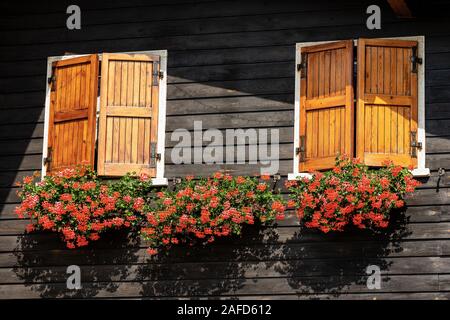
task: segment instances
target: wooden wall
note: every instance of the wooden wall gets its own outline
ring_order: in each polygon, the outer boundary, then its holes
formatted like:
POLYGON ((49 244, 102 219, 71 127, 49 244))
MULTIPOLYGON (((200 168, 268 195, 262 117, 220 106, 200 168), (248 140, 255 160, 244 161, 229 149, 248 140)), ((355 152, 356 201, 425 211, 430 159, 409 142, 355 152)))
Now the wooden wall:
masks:
MULTIPOLYGON (((55 1, 45 6, 34 2, 30 4, 17 0, 0 3, 0 298, 75 297, 120 298, 149 297, 240 297, 292 299, 303 298, 346 298, 361 299, 420 298, 450 298, 450 180, 437 178, 438 167, 450 170, 450 24, 443 14, 450 8, 446 1, 428 0, 416 20, 396 20, 384 1, 379 2, 382 9, 382 29, 371 31, 365 27, 366 7, 375 1, 353 0, 275 1, 153 0, 77 1, 82 10, 82 30, 69 32, 65 27, 67 1, 55 1), (170 133, 178 128, 193 129, 193 120, 203 120, 203 128, 278 128, 280 132, 280 173, 285 177, 292 169, 294 76, 295 42, 366 37, 388 37, 408 35, 426 35, 426 102, 427 164, 433 174, 408 202, 408 210, 397 217, 390 231, 375 237, 359 232, 342 235, 324 236, 299 228, 293 216, 274 228, 248 230, 243 238, 221 240, 212 246, 187 250, 180 248, 148 262, 144 244, 134 243, 124 234, 113 234, 86 249, 68 251, 53 234, 22 234, 26 221, 16 219, 13 210, 18 201, 13 183, 41 167, 43 131, 46 58, 67 52, 84 53, 166 49, 168 53, 167 154, 171 151, 170 133), (75 292, 65 289, 66 267, 71 264, 81 265, 83 289, 75 292), (367 290, 365 269, 370 264, 379 265, 383 273, 382 289, 367 290)), ((200 173, 206 175, 219 169, 230 169, 236 174, 254 174, 259 167, 250 165, 221 166, 193 165, 173 165, 166 156, 166 172, 169 177, 200 173)))

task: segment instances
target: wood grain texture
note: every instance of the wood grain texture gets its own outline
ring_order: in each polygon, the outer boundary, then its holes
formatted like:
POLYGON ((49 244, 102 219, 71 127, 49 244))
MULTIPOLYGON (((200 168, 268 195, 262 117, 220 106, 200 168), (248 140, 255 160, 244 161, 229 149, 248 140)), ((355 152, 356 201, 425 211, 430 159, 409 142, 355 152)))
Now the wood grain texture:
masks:
POLYGON ((397 164, 405 167, 412 166, 417 166, 417 157, 412 157, 411 138, 411 133, 417 133, 417 97, 418 93, 417 74, 413 72, 411 60, 413 47, 417 47, 417 42, 398 40, 358 39, 358 77, 357 112, 356 155, 368 165, 379 166, 386 160, 390 160, 397 164))
POLYGON ((157 143, 159 77, 154 81, 153 73, 159 71, 159 57, 147 55, 108 54, 104 53, 102 59, 102 76, 100 102, 98 163, 98 174, 105 176, 121 176, 128 172, 145 173, 151 176, 156 176, 155 166, 151 159, 151 142, 157 143))
POLYGON ((96 112, 98 68, 98 55, 89 55, 82 57, 57 61, 53 64, 55 81, 51 84, 48 144, 50 160, 47 164, 47 172, 51 173, 66 168, 75 166, 80 164, 94 166, 94 153, 96 121, 96 112))
POLYGON ((336 155, 353 155, 353 120, 354 116, 353 97, 353 42, 350 40, 301 48, 301 51, 306 60, 305 76, 301 78, 300 109, 300 141, 305 141, 305 150, 300 160, 300 171, 328 169, 334 166, 336 155))

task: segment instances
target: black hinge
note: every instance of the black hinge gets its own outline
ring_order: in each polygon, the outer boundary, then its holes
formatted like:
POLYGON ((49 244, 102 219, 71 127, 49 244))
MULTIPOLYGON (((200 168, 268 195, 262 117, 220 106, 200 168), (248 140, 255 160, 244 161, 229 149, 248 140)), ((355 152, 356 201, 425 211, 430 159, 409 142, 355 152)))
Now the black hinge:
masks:
POLYGON ((159 80, 163 78, 164 75, 163 74, 159 69, 159 65, 160 65, 159 61, 154 61, 153 64, 152 85, 154 86, 158 86, 159 82, 159 80))
POLYGON ((417 47, 413 47, 412 50, 411 62, 412 64, 412 71, 413 73, 417 73, 418 71, 418 64, 422 64, 423 63, 423 59, 419 57, 418 56, 418 49, 417 47))
POLYGON ((48 83, 50 87, 51 91, 53 91, 55 90, 56 76, 56 67, 54 66, 52 66, 52 69, 50 77, 48 79, 48 83))
POLYGON ((422 149, 422 143, 417 141, 417 132, 413 131, 412 130, 410 134, 411 136, 410 140, 411 152, 411 157, 416 158, 417 158, 417 149, 422 149))
POLYGON ((300 136, 300 147, 296 149, 296 153, 300 155, 299 156, 300 162, 305 162, 306 160, 306 137, 304 136, 300 136))
POLYGON ((45 158, 44 156, 43 162, 45 166, 49 165, 51 163, 52 159, 52 149, 53 148, 49 147, 47 152, 47 156, 45 158))
POLYGON ((98 64, 98 68, 97 85, 97 95, 100 96, 101 82, 101 71, 102 61, 100 60, 98 64))
POLYGON ((301 56, 301 63, 297 64, 297 71, 300 71, 300 77, 302 78, 306 78, 307 66, 307 57, 306 53, 302 53, 301 56))
POLYGON ((157 144, 156 142, 152 142, 150 145, 150 164, 151 166, 155 166, 156 165, 156 161, 160 161, 161 159, 161 154, 156 152, 157 144))

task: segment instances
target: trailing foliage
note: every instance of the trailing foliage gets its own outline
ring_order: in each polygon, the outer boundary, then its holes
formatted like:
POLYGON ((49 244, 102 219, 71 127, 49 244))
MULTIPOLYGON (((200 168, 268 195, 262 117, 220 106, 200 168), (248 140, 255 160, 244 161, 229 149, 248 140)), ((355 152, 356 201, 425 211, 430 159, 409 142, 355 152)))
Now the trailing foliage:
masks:
POLYGON ((38 175, 23 178, 22 189, 18 194, 22 201, 21 205, 16 208, 16 212, 20 218, 29 217, 32 222, 25 228, 29 232, 36 230, 50 230, 60 233, 68 248, 72 248, 86 246, 89 242, 99 239, 101 233, 111 229, 135 227, 142 221, 144 204, 151 188, 151 179, 143 174, 138 178, 127 175, 116 181, 107 183, 100 181, 93 170, 85 167, 78 167, 63 170, 52 175, 46 175, 42 181, 37 181, 38 175))
POLYGON ((277 219, 284 219, 284 212, 285 208, 279 195, 275 195, 270 188, 269 176, 263 176, 259 179, 254 177, 234 177, 220 173, 217 173, 211 177, 206 179, 193 180, 193 177, 188 177, 176 186, 175 190, 158 193, 158 197, 154 205, 147 214, 146 224, 141 230, 141 235, 150 242, 149 254, 156 254, 159 248, 184 243, 207 243, 212 242, 218 237, 236 235, 240 234, 244 224, 254 224, 257 219, 264 224, 270 223, 277 219))
POLYGON ((335 169, 323 173, 314 171, 311 178, 304 178, 294 181, 289 181, 285 184, 291 192, 291 200, 288 205, 296 208, 296 212, 300 220, 306 227, 318 229, 325 233, 332 231, 344 231, 346 226, 354 225, 362 229, 368 228, 373 230, 387 227, 392 209, 404 207, 404 198, 405 194, 413 192, 420 183, 414 179, 408 169, 396 166, 389 162, 384 163, 385 167, 377 169, 370 169, 365 165, 361 164, 358 159, 341 159, 337 158, 335 169))

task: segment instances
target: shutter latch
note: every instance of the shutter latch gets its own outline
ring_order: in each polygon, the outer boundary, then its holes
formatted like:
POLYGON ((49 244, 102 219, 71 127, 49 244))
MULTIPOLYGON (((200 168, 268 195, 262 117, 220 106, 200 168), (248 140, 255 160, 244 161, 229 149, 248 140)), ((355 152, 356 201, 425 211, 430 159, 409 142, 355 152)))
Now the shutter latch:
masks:
POLYGON ((299 156, 300 162, 305 162, 306 160, 306 145, 305 140, 306 140, 304 135, 302 136, 300 136, 300 147, 296 148, 296 154, 300 155, 299 156))
POLYGON ((150 145, 150 165, 154 166, 155 164, 156 166, 156 161, 160 161, 161 159, 161 154, 156 152, 158 151, 156 149, 157 144, 156 142, 152 142, 150 145))
POLYGON ((410 142, 411 148, 411 157, 416 158, 417 158, 417 149, 422 149, 422 142, 418 142, 417 139, 417 132, 413 131, 411 133, 411 144, 410 142))
POLYGON ((423 59, 419 57, 418 56, 417 51, 418 51, 417 47, 413 47, 412 52, 411 60, 412 66, 412 71, 413 73, 417 73, 418 71, 418 64, 420 64, 420 66, 423 62, 423 59))

